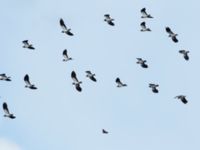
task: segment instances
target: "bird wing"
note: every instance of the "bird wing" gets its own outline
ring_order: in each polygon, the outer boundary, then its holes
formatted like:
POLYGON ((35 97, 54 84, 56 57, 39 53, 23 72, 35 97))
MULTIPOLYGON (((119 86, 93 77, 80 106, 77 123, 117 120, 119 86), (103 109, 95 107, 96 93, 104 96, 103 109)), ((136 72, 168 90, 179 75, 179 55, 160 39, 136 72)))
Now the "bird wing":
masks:
POLYGON ((142 8, 141 11, 142 15, 147 16, 148 14, 146 12, 146 8, 142 8))
POLYGON ((109 14, 105 14, 104 17, 108 19, 110 19, 110 15, 109 14))
POLYGON ((185 50, 179 50, 179 54, 180 53, 184 54, 185 52, 185 50))
POLYGON ((29 80, 29 77, 27 73, 24 77, 24 80, 27 85, 30 86, 31 84, 29 80))
POLYGON ((91 75, 92 74, 91 71, 84 71, 88 74, 91 75))
POLYGON ((117 84, 122 84, 121 80, 119 78, 115 78, 117 79, 115 80, 117 84))
POLYGON ((62 30, 67 30, 67 28, 62 18, 60 20, 60 26, 64 29, 62 30))
POLYGON ((172 40, 176 43, 178 42, 178 38, 177 40, 176 36, 172 36, 172 40))
POLYGON ((6 114, 10 114, 6 101, 5 103, 4 101, 3 105, 3 109, 6 114))
POLYGON ((82 91, 82 89, 80 85, 81 84, 76 84, 75 87, 76 85, 76 90, 80 92, 82 91))
POLYGON ((71 73, 71 77, 74 82, 79 82, 76 76, 76 75, 75 71, 72 71, 71 73))
POLYGON ((141 29, 146 29, 146 24, 147 23, 143 22, 139 25, 143 28, 141 29))
POLYGON ((68 58, 67 50, 66 48, 63 52, 63 56, 66 58, 68 58))
POLYGON ((166 32, 170 34, 174 34, 169 27, 166 27, 166 32))
POLYGON ((28 45, 29 45, 28 40, 26 40, 22 41, 23 44, 28 45))
POLYGON ((95 77, 93 76, 91 76, 90 79, 95 82, 97 81, 95 77))
POLYGON ((2 74, 0 74, 0 76, 5 77, 6 77, 6 74, 4 73, 2 74))

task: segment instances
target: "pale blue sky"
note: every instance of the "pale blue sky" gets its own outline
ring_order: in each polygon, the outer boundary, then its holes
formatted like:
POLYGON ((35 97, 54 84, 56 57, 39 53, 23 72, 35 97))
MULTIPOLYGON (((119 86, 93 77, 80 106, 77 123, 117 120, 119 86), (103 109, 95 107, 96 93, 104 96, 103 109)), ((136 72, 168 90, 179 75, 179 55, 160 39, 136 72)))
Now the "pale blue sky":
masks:
MULTIPOLYGON (((110 0, 93 1, 89 0, 82 1, 78 0, 31 0, 27 1, 23 0, 15 1, 8 0, 0 3, 1 29, 1 57, 0 62, 1 66, 0 73, 5 73, 12 77, 12 82, 0 81, 1 102, 6 101, 10 109, 16 116, 15 121, 0 116, 0 139, 6 139, 18 145, 23 150, 120 150, 124 149, 129 150, 135 149, 140 150, 186 150, 190 149, 199 150, 200 128, 199 113, 200 102, 198 98, 200 73, 198 67, 200 54, 199 49, 199 43, 200 23, 197 16, 200 2, 196 0, 185 1, 131 0, 118 1, 110 0), (145 20, 140 18, 140 10, 143 6, 155 18, 146 20, 147 26, 152 29, 152 33, 140 33, 140 23, 145 20), (82 82, 83 92, 79 93, 74 89, 70 75, 72 70, 76 71, 78 77, 82 82), (59 22, 60 17, 64 19, 66 25, 72 29, 74 36, 70 37, 61 33, 59 22), (35 91, 24 88, 23 76, 28 73, 31 81, 39 88, 35 91), (178 34, 179 43, 173 43, 164 30, 167 25, 178 34), (141 57, 147 60, 149 68, 145 70, 136 64, 136 57, 141 57), (35 51, 23 49, 21 41, 26 39, 30 40, 35 47, 35 51), (107 12, 115 19, 115 27, 108 26, 103 20, 107 12), (62 61, 62 51, 66 48, 74 60, 66 63, 62 61), (95 73, 98 81, 94 83, 85 77, 85 70, 90 70, 95 73), (159 94, 153 94, 147 85, 152 82, 160 84, 159 94), (186 94, 189 102, 186 106, 173 97, 180 94, 186 94), (190 59, 187 63, 177 51, 181 49, 189 50, 190 59), (116 77, 120 77, 123 82, 127 83, 128 87, 117 89, 115 82, 116 77), (111 133, 104 135, 100 132, 103 127, 111 133)), ((4 147, 0 143, 0 150, 4 147)))

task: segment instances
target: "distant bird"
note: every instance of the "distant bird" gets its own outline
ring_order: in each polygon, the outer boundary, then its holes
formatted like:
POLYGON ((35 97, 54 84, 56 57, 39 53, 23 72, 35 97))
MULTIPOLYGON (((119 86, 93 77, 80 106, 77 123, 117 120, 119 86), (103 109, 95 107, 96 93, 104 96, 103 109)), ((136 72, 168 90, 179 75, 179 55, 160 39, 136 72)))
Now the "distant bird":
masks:
POLYGON ((146 9, 147 8, 142 8, 141 11, 142 15, 141 18, 154 18, 149 14, 147 14, 146 9))
POLYGON ((171 29, 168 27, 164 28, 167 30, 165 31, 169 34, 169 38, 170 36, 173 42, 174 41, 176 44, 178 41, 177 36, 179 35, 174 33, 173 33, 171 29))
POLYGON ((72 71, 71 73, 71 77, 74 82, 71 84, 75 85, 76 90, 80 92, 82 91, 82 89, 80 85, 81 83, 82 85, 82 82, 78 80, 76 75, 75 71, 72 71))
POLYGON ((148 61, 141 59, 143 58, 137 58, 138 61, 136 63, 141 65, 141 67, 146 68, 148 68, 148 65, 145 63, 148 61))
POLYGON ((107 14, 105 14, 104 17, 105 17, 104 21, 108 23, 109 25, 114 26, 115 25, 113 21, 115 20, 109 16, 111 15, 107 14))
POLYGON ((28 88, 33 89, 37 89, 37 87, 33 84, 31 84, 29 78, 28 74, 27 73, 24 77, 24 80, 26 84, 25 87, 28 88))
POLYGON ((181 100, 183 102, 181 103, 187 104, 188 102, 186 98, 187 97, 183 95, 179 95, 174 98, 176 98, 181 100))
POLYGON ((123 83, 122 83, 120 79, 121 78, 116 78, 115 82, 117 83, 117 87, 123 87, 128 85, 123 83))
POLYGON ((7 117, 11 119, 15 119, 16 117, 12 114, 10 113, 6 102, 3 103, 3 107, 4 113, 5 111, 4 117, 7 117))
POLYGON ((22 41, 23 45, 24 43, 23 48, 26 48, 34 50, 35 49, 31 43, 30 45, 28 40, 26 40, 22 41))
POLYGON ((102 133, 104 134, 108 134, 109 132, 104 129, 102 129, 102 133))
POLYGON ((63 61, 67 61, 72 60, 72 58, 68 56, 67 51, 67 50, 66 48, 63 52, 63 57, 64 57, 63 61))
POLYGON ((91 71, 85 71, 87 75, 85 76, 91 79, 92 81, 96 82, 97 81, 95 77, 95 74, 92 74, 91 71))
POLYGON ((146 23, 144 22, 143 22, 139 25, 141 26, 141 30, 139 31, 143 32, 147 31, 151 31, 151 29, 146 27, 146 23))
POLYGON ((0 74, 0 80, 8 81, 12 81, 11 80, 10 78, 12 78, 5 75, 7 74, 4 73, 2 74, 0 74))
POLYGON ((60 25, 63 30, 62 29, 62 33, 64 33, 70 36, 71 36, 75 35, 72 33, 70 28, 68 29, 65 24, 62 18, 60 20, 60 25))
POLYGON ((159 85, 158 84, 154 84, 150 83, 149 86, 152 90, 153 93, 158 93, 159 92, 157 88, 159 85))
POLYGON ((188 55, 189 51, 183 50, 179 50, 179 53, 183 54, 184 59, 188 61, 189 60, 189 56, 188 55))

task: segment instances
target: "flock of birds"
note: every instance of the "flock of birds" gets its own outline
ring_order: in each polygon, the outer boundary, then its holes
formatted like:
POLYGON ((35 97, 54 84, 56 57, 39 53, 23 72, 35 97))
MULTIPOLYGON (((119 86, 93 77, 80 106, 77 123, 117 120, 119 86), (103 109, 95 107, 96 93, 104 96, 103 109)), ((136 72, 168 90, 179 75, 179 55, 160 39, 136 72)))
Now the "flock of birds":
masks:
MULTIPOLYGON (((82 90, 81 85, 82 83, 83 82, 78 80, 75 70, 71 72, 71 77, 73 81, 73 83, 72 83, 75 87, 75 89, 79 92, 83 91, 82 90)), ((71 30, 71 29, 66 27, 64 20, 61 18, 59 22, 62 29, 62 33, 64 33, 70 36, 72 36, 74 35, 71 30)), ((24 77, 25 87, 34 90, 38 89, 37 88, 35 85, 30 82, 29 76, 27 73, 24 77)), ((16 118, 13 114, 9 112, 8 106, 6 102, 3 103, 3 107, 4 113, 5 111, 4 117, 7 117, 11 119, 15 119, 16 118)), ((166 32, 168 33, 173 42, 177 43, 178 41, 177 37, 178 35, 171 30, 170 27, 165 27, 166 32)), ((104 17, 105 17, 104 20, 107 24, 111 26, 115 26, 114 19, 109 15, 111 14, 105 14, 104 17)), ((142 59, 143 58, 137 58, 137 62, 136 63, 140 65, 143 68, 148 68, 147 61, 142 59)), ((152 16, 146 12, 146 8, 142 8, 140 12, 141 12, 142 15, 141 18, 146 19, 150 18, 150 19, 154 17, 152 16)), ((22 40, 23 46, 23 48, 27 48, 28 49, 33 50, 36 48, 31 44, 30 44, 28 40, 24 40, 23 42, 22 40)), ((141 28, 140 32, 149 32, 152 30, 146 26, 146 22, 144 21, 140 24, 141 28)), ((158 87, 160 86, 157 84, 150 83, 149 86, 151 89, 153 93, 159 93, 158 87)), ((94 74, 90 71, 86 71, 86 77, 90 79, 95 82, 97 82, 97 80, 94 74)), ((66 48, 63 52, 63 60, 64 62, 72 60, 72 58, 68 56, 68 53, 66 48)), ((118 76, 115 81, 116 83, 118 88, 127 86, 127 84, 123 83, 118 76)), ((183 55, 184 59, 187 61, 189 60, 189 56, 188 55, 189 51, 184 50, 180 50, 179 53, 183 55)), ((182 103, 187 104, 188 102, 185 95, 179 95, 174 98, 176 98, 182 101, 182 103)), ((0 74, 0 80, 9 81, 11 81, 11 77, 10 77, 5 74, 0 74)), ((109 132, 104 129, 102 129, 102 133, 105 134, 109 134, 107 133, 109 132)))

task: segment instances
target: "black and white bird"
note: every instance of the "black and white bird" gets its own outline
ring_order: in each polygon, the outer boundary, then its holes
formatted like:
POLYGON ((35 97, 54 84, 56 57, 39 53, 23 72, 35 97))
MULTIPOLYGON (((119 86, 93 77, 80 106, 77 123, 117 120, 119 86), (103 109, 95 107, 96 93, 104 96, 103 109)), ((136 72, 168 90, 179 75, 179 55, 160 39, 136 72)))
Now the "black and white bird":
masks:
POLYGON ((128 85, 126 84, 122 83, 119 77, 117 77, 115 81, 117 83, 117 87, 124 87, 128 85))
POLYGON ((6 102, 4 102, 2 106, 3 106, 4 113, 5 111, 4 117, 7 117, 11 119, 15 119, 16 117, 12 114, 10 113, 6 102))
POLYGON ((62 33, 64 33, 70 36, 71 36, 75 35, 72 33, 70 28, 67 28, 62 18, 60 20, 60 25, 63 30, 62 29, 62 33))
POLYGON ((86 73, 86 77, 87 77, 93 81, 96 82, 98 80, 95 78, 95 74, 91 73, 91 71, 85 71, 86 73))
POLYGON ((151 29, 146 27, 146 23, 144 22, 143 22, 139 25, 141 26, 141 30, 139 31, 143 32, 147 31, 151 31, 151 29))
POLYGON ((141 65, 141 67, 146 68, 148 68, 148 65, 145 63, 148 61, 141 59, 143 58, 137 58, 138 61, 136 63, 141 65))
POLYGON ((141 18, 153 18, 151 15, 146 12, 146 8, 142 8, 141 11, 142 15, 141 18))
POLYGON ((82 90, 81 86, 79 85, 82 84, 82 81, 79 81, 77 78, 75 71, 72 71, 71 73, 71 77, 74 82, 72 83, 75 87, 77 91, 81 92, 82 90))
POLYGON ((63 61, 67 61, 72 60, 72 58, 68 56, 68 53, 66 48, 63 52, 63 57, 64 57, 63 61))
POLYGON ((4 73, 2 74, 0 74, 0 80, 8 81, 12 81, 11 80, 10 78, 12 78, 5 75, 7 74, 4 73))
POLYGON ((31 43, 30 45, 28 40, 26 40, 22 41, 23 45, 24 43, 23 48, 27 48, 33 50, 35 49, 31 43))
POLYGON ((113 21, 115 20, 109 16, 111 15, 107 14, 105 14, 104 17, 105 17, 104 21, 108 23, 109 25, 114 26, 115 25, 113 21))
POLYGON ((183 95, 179 95, 174 98, 176 98, 182 101, 182 103, 187 104, 188 102, 186 98, 187 97, 183 95))
POLYGON ((33 83, 32 85, 29 79, 29 75, 27 73, 24 77, 25 85, 26 83, 25 87, 28 88, 33 89, 37 89, 37 88, 33 83))
POLYGON ((188 61, 189 59, 189 54, 188 56, 189 51, 183 50, 179 50, 179 53, 183 54, 184 59, 188 61))
POLYGON ((158 84, 154 84, 150 83, 149 86, 152 90, 153 93, 158 93, 159 92, 157 88, 158 87, 160 86, 158 84))
POLYGON ((109 132, 104 129, 102 129, 102 133, 104 134, 108 134, 109 132))
POLYGON ((178 42, 177 36, 179 35, 174 33, 173 33, 171 29, 168 27, 164 28, 166 29, 166 31, 169 35, 170 38, 171 36, 172 41, 176 43, 178 42))

